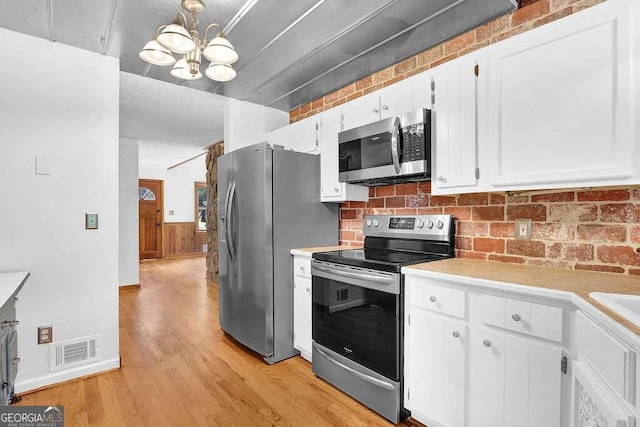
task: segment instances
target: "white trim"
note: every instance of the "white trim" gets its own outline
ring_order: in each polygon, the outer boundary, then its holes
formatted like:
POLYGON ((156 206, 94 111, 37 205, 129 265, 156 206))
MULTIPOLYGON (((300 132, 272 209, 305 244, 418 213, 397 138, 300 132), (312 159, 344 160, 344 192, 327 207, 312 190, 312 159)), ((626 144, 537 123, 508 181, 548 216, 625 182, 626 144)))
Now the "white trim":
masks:
POLYGON ((52 385, 81 377, 119 368, 120 366, 120 357, 70 369, 58 372, 37 378, 15 383, 15 393, 19 394, 47 386, 52 385))

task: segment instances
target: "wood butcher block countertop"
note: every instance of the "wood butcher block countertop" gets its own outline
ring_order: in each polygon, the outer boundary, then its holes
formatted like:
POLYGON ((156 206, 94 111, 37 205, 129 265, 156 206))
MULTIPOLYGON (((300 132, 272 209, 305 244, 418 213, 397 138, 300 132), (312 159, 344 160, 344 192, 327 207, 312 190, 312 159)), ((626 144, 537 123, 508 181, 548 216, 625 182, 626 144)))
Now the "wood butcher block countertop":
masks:
POLYGON ((540 289, 573 293, 606 314, 619 323, 637 335, 640 335, 640 328, 590 297, 590 292, 599 292, 635 295, 640 295, 640 276, 635 276, 607 273, 565 269, 550 267, 528 266, 491 261, 487 261, 461 258, 453 258, 445 260, 425 263, 403 268, 404 273, 411 274, 411 270, 417 270, 416 273, 423 272, 436 273, 517 285, 522 285, 540 289))

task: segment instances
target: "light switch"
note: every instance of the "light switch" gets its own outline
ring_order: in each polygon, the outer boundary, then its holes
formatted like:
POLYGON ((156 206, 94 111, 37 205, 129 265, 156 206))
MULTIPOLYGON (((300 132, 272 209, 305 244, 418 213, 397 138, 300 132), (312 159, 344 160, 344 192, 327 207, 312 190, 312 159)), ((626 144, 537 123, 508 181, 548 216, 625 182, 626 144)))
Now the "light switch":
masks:
POLYGON ((35 171, 36 175, 51 175, 51 160, 48 158, 38 156, 37 155, 35 160, 36 162, 35 171))
POLYGON ((98 214, 96 213, 86 213, 85 216, 85 229, 90 230, 94 229, 98 229, 98 214))

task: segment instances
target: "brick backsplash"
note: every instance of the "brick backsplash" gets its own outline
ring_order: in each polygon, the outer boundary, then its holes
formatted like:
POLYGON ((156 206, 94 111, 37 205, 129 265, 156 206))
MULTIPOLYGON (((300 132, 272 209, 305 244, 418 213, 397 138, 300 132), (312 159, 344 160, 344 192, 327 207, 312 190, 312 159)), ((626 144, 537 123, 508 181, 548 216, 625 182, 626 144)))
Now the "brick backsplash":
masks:
MULTIPOLYGON (((456 217, 456 256, 533 265, 539 265, 640 275, 640 188, 585 190, 514 194, 508 193, 485 193, 443 196, 432 196, 430 183, 420 183, 371 188, 369 202, 347 202, 341 205, 340 236, 341 243, 362 245, 363 218, 369 214, 450 214, 456 217), (532 240, 515 240, 515 219, 531 219, 533 223, 532 240)), ((602 2, 604 0, 520 0, 520 9, 508 14, 359 80, 291 111, 289 119, 292 123, 330 109, 471 52, 569 15, 602 2)))
POLYGON ((342 244, 361 245, 363 240, 363 220, 366 215, 379 214, 450 214, 456 218, 456 256, 532 265, 539 265, 640 275, 640 187, 536 193, 482 193, 451 196, 433 196, 429 182, 370 188, 370 202, 346 202, 340 206, 340 238, 342 244), (515 219, 532 219, 532 240, 515 240, 515 219))

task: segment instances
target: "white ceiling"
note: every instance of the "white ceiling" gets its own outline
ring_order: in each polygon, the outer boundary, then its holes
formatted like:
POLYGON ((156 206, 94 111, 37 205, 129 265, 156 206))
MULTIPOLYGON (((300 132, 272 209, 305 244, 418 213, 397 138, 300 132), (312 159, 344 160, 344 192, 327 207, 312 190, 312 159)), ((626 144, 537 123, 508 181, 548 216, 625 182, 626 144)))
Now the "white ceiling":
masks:
POLYGON ((157 168, 167 168, 202 153, 204 148, 224 138, 224 107, 226 97, 128 73, 120 72, 120 136, 139 140, 139 165, 157 168))

